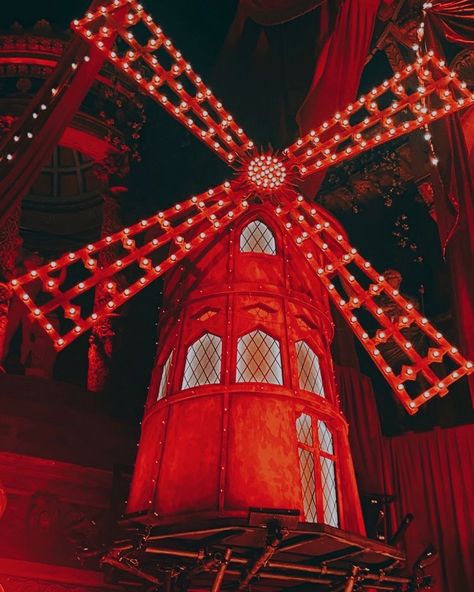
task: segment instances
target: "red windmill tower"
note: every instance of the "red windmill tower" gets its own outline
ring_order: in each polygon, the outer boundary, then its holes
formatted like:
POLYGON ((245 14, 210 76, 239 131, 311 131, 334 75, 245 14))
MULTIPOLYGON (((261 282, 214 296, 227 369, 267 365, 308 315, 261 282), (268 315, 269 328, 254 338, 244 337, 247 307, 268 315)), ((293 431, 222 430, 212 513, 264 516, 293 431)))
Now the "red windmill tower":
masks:
MULTIPOLYGON (((307 176, 473 104, 474 94, 430 52, 278 154, 261 154, 143 7, 134 0, 115 0, 94 10, 72 26, 99 52, 105 56, 235 170, 235 178, 11 281, 11 285, 60 350, 166 271, 165 309, 160 322, 159 343, 128 507, 129 521, 137 531, 116 544, 103 561, 127 574, 131 581, 219 589, 225 579, 241 589, 250 585, 271 590, 302 583, 352 590, 357 579, 361 587, 397 590, 410 580, 384 573, 402 559, 401 552, 365 539, 347 435, 347 425, 339 409, 329 347, 332 335, 329 301, 338 308, 409 414, 436 395, 444 396, 452 383, 472 371, 472 365, 349 244, 342 228, 329 214, 297 193, 296 184, 307 176), (402 350, 400 367, 390 367, 384 355, 385 345, 402 350), (110 295, 90 310, 87 295, 98 286, 110 295), (388 317, 380 303, 383 297, 402 312, 395 322, 388 317), (99 254, 113 250, 118 256, 112 264, 100 267, 99 254), (52 312, 64 314, 60 332, 47 318, 52 312), (408 340, 413 329, 424 336, 420 347, 408 340), (28 291, 32 284, 44 303, 36 305, 28 291)), ((52 102, 31 113, 31 124, 40 127, 83 70, 92 68, 87 54, 52 91, 52 102)), ((3 167, 12 166, 27 150, 31 134, 24 121, 4 144, 3 167)))

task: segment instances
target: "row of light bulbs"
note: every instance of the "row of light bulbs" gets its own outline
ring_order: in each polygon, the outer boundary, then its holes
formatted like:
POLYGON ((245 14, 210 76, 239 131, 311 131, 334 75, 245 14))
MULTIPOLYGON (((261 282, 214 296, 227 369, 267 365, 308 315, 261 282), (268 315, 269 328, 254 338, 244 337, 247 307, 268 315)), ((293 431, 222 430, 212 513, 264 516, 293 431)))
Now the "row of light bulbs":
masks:
POLYGON ((231 183, 226 183, 174 206, 165 212, 160 212, 149 218, 89 245, 76 252, 67 254, 62 257, 11 281, 10 284, 17 294, 30 309, 32 315, 53 338, 57 349, 62 349, 96 322, 102 315, 110 313, 151 282, 172 267, 194 248, 209 239, 209 230, 215 232, 232 221, 237 211, 244 211, 249 204, 245 201, 239 202, 235 209, 229 209, 240 194, 233 194, 230 200, 228 196, 231 191, 231 183), (146 229, 156 228, 158 225, 166 232, 158 238, 153 239, 140 248, 135 248, 135 240, 128 246, 129 254, 103 269, 98 269, 97 260, 90 255, 97 255, 100 250, 112 245, 129 241, 131 237, 146 229), (68 304, 73 298, 97 285, 100 282, 105 282, 106 289, 115 296, 100 308, 96 309, 87 319, 80 319, 80 306, 68 304), (65 269, 70 265, 81 260, 92 275, 88 279, 80 282, 65 292, 61 292, 59 288, 64 278, 51 278, 50 273, 65 269), (116 289, 116 283, 110 279, 135 261, 147 272, 133 284, 118 293, 116 289), (64 309, 65 317, 77 320, 77 325, 68 333, 61 338, 47 318, 47 314, 59 306, 64 309), (43 306, 37 307, 24 287, 36 279, 42 280, 44 290, 52 293, 53 298, 43 306), (163 263, 153 266, 149 254, 173 240, 179 249, 169 255, 163 263), (210 229, 203 230, 191 240, 186 241, 183 235, 196 225, 204 223, 207 219, 210 229), (197 210, 199 214, 191 216, 173 227, 170 220, 177 217, 181 218, 188 213, 197 210))
POLYGON ((331 298, 354 330, 358 338, 408 410, 413 413, 427 400, 438 394, 445 394, 448 386, 463 376, 473 371, 473 362, 464 359, 456 347, 451 345, 415 308, 413 304, 400 295, 399 291, 388 285, 384 277, 376 272, 368 261, 361 257, 341 233, 339 229, 335 228, 320 210, 302 200, 298 200, 299 208, 303 213, 291 212, 285 227, 290 233, 298 247, 303 248, 308 239, 317 250, 317 254, 310 250, 305 252, 305 257, 328 290, 331 298), (414 364, 413 366, 404 366, 399 376, 395 375, 392 369, 386 362, 377 346, 387 341, 392 336, 397 344, 414 364), (404 337, 399 330, 416 324, 427 336, 438 344, 438 348, 430 348, 426 356, 422 356, 413 348, 413 344, 404 337), (390 297, 405 314, 401 315, 398 324, 394 325, 373 299, 383 293, 390 297), (382 326, 371 339, 354 314, 352 309, 365 307, 382 326), (403 383, 407 380, 415 380, 418 372, 423 372, 430 382, 432 386, 413 399, 408 394, 403 383), (429 368, 429 364, 442 361, 445 355, 449 355, 456 363, 458 367, 442 380, 429 368), (336 274, 351 285, 358 296, 351 297, 349 301, 342 299, 330 279, 336 274), (365 291, 345 267, 352 261, 372 282, 365 291), (320 236, 323 231, 327 233, 328 239, 333 241, 338 253, 325 242, 320 236), (321 268, 321 256, 330 262, 321 268))
MULTIPOLYGON (((465 82, 460 81, 454 72, 450 72, 446 67, 444 61, 436 58, 431 50, 427 55, 418 57, 414 65, 409 65, 401 72, 397 72, 390 81, 386 80, 379 86, 371 90, 369 95, 360 97, 356 103, 350 104, 341 112, 337 112, 331 120, 323 122, 319 128, 298 139, 283 152, 288 158, 297 163, 301 175, 305 176, 344 160, 353 154, 365 151, 375 146, 424 126, 444 116, 449 112, 454 112, 474 103, 474 94, 469 91, 465 82), (412 95, 407 95, 401 83, 415 72, 425 80, 412 95), (380 113, 374 100, 389 90, 399 95, 399 100, 395 101, 380 113), (353 126, 350 125, 349 117, 362 108, 376 113, 353 126), (428 109, 425 104, 427 97, 434 93, 438 94, 445 105, 440 109, 428 109), (415 119, 395 124, 394 117, 405 109, 409 109, 415 119), (365 137, 363 131, 372 130, 376 125, 380 125, 386 130, 369 137, 365 137), (442 75, 442 79, 434 80, 430 67, 437 69, 442 75), (337 147, 349 140, 353 143, 337 153, 337 147), (453 85, 459 96, 455 98, 448 85, 453 85), (335 128, 332 137, 328 137, 335 128)), ((430 139, 428 130, 425 130, 425 138, 430 139)))
POLYGON ((211 91, 183 58, 181 52, 175 49, 172 42, 154 22, 151 16, 144 11, 142 6, 133 0, 128 0, 101 7, 94 13, 88 13, 84 19, 73 21, 73 28, 87 40, 92 42, 141 87, 142 91, 149 95, 165 108, 168 112, 228 163, 233 164, 246 152, 253 149, 254 145, 211 91), (111 16, 126 5, 132 12, 128 13, 124 24, 99 27, 97 33, 93 33, 89 27, 98 20, 111 16), (103 40, 115 31, 131 48, 121 57, 113 50, 107 48, 103 40), (130 29, 139 22, 143 23, 154 37, 150 39, 146 47, 141 46, 130 29), (165 70, 152 53, 162 46, 174 61, 169 71, 165 70), (131 65, 138 59, 142 59, 153 71, 153 76, 148 80, 131 65), (179 99, 179 104, 175 105, 173 101, 157 89, 166 83, 179 99), (196 96, 191 96, 178 79, 183 73, 196 89, 196 96), (189 116, 190 111, 201 121, 200 126, 189 116), (214 116, 202 106, 205 101, 212 109, 214 116))

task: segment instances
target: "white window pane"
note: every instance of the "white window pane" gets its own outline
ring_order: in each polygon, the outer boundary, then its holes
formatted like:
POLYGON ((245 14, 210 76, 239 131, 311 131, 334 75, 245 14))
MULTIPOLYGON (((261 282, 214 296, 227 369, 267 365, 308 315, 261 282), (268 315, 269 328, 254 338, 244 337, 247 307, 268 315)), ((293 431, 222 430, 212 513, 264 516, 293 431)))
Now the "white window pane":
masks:
POLYGON ((163 367, 158 392, 157 401, 165 397, 167 393, 167 389, 170 371, 171 366, 172 354, 174 352, 171 352, 168 357, 163 367))
POLYGON ((278 341, 262 331, 256 330, 238 339, 237 350, 237 369, 236 378, 237 382, 264 382, 274 384, 283 384, 282 367, 281 363, 280 346, 278 341))
POLYGON ((317 520, 316 498, 315 485, 314 462, 314 457, 312 452, 299 448, 298 448, 300 468, 300 473, 302 494, 305 519, 308 522, 316 522, 317 520))
POLYGON ((334 454, 333 441, 332 433, 331 433, 324 421, 318 421, 318 434, 320 449, 324 452, 331 454, 334 454))
POLYGON ((339 525, 337 501, 337 494, 334 462, 330 459, 320 456, 321 468, 321 477, 323 493, 323 500, 324 522, 329 525, 336 527, 339 525))
POLYGON ((240 236, 240 251, 245 252, 266 253, 264 254, 276 255, 276 248, 274 235, 270 229, 262 222, 258 220, 254 220, 244 227, 240 236))
POLYGON ((206 384, 215 384, 220 383, 222 348, 222 341, 218 336, 211 334, 205 334, 188 348, 184 373, 182 387, 184 389, 206 384))
POLYGON ((309 446, 313 446, 312 427, 312 421, 311 416, 303 413, 296 419, 296 425, 297 435, 298 441, 305 444, 309 446))
POLYGON ((317 394, 325 398, 325 396, 318 356, 315 353, 305 341, 297 341, 295 345, 297 356, 300 388, 317 394))

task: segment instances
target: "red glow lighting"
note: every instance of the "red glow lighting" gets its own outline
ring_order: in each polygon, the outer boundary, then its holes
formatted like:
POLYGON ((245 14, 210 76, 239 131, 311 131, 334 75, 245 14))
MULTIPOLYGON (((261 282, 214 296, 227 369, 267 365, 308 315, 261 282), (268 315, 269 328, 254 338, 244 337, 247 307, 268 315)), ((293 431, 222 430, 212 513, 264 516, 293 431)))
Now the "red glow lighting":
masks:
MULTIPOLYGON (((474 94, 431 52, 405 68, 289 146, 281 156, 255 154, 253 143, 153 20, 135 0, 116 0, 73 24, 74 29, 102 52, 138 86, 237 171, 236 181, 219 186, 79 250, 12 281, 11 286, 29 308, 32 315, 54 340, 57 349, 61 349, 152 281, 170 269, 244 212, 248 205, 245 197, 271 194, 281 202, 275 213, 327 290, 331 298, 410 414, 435 395, 444 395, 452 383, 473 370, 473 366, 408 302, 348 243, 343 233, 324 211, 308 203, 289 188, 289 178, 308 176, 393 139, 418 129, 474 103, 474 94), (106 282, 111 299, 88 316, 82 317, 80 307, 73 299, 94 287, 100 282, 106 282), (407 363, 397 372, 390 367, 381 349, 389 340, 404 352, 407 363), (67 267, 81 263, 89 276, 64 292, 60 290, 67 267), (111 278, 134 263, 140 270, 140 277, 121 290, 111 278), (431 344, 428 353, 419 352, 401 331, 415 326, 431 344), (60 336, 47 319, 48 313, 58 309, 75 325, 60 336), (98 252, 115 244, 123 253, 112 265, 102 268, 97 265, 98 252), (41 306, 35 304, 24 287, 37 280, 51 299, 41 306), (397 321, 393 323, 376 301, 382 294, 404 312, 397 321), (407 384, 421 376, 429 386, 419 394, 409 395, 407 384), (441 379, 430 365, 448 360, 456 367, 441 379), (363 308, 379 325, 374 333, 354 313, 363 308), (120 53, 109 46, 115 34, 128 48, 120 53), (139 25, 148 33, 148 41, 139 43, 133 33, 139 25), (173 243, 176 251, 164 256, 157 250, 173 243), (152 229, 158 235, 148 242, 143 239, 144 230, 152 229), (160 64, 160 54, 172 59, 168 70, 160 64)), ((5 154, 7 162, 15 158, 12 150, 5 154)))

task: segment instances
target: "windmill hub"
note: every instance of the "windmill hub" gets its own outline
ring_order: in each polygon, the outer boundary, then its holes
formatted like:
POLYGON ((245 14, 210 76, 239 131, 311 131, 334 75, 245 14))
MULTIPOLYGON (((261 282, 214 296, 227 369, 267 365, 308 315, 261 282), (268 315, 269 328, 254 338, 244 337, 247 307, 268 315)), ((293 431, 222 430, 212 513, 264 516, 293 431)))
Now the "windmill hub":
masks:
POLYGON ((282 161, 277 157, 269 155, 261 155, 253 158, 249 163, 247 172, 249 181, 258 188, 265 191, 273 191, 281 187, 285 182, 287 174, 286 169, 282 161))

